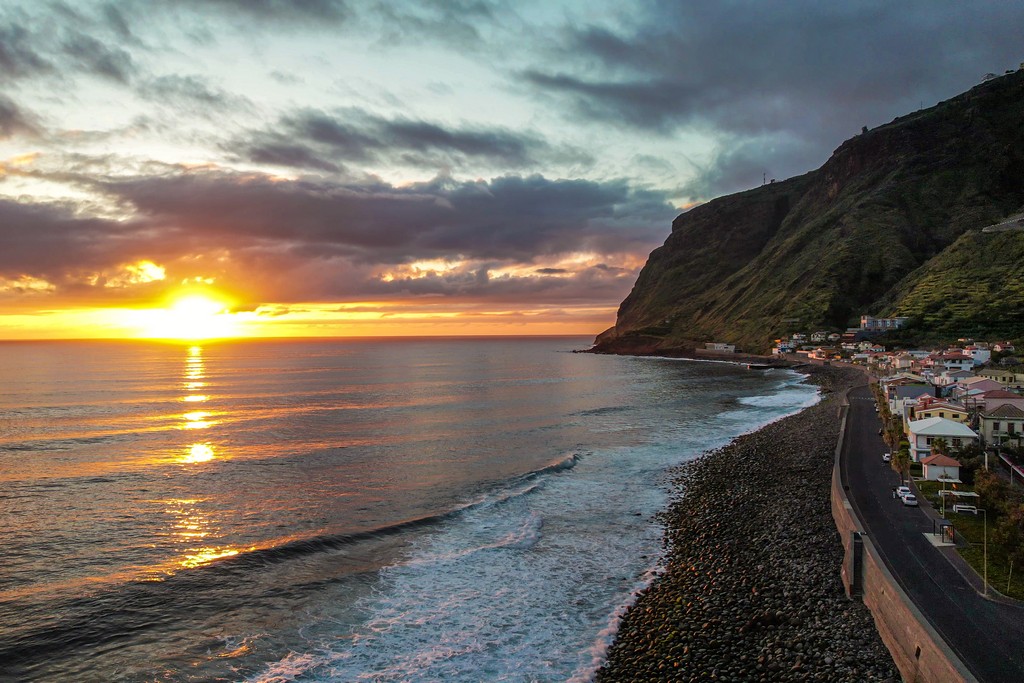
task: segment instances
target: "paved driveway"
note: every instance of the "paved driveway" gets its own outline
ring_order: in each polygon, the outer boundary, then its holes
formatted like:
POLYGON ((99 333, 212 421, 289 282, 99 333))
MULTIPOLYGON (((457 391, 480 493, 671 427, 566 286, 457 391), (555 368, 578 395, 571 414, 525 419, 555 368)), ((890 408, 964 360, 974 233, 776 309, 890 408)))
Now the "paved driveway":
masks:
POLYGON ((891 488, 899 483, 899 477, 882 459, 882 453, 889 449, 877 432, 881 426, 869 388, 865 386, 852 389, 841 462, 851 501, 885 563, 920 610, 978 679, 986 683, 1024 683, 1024 608, 991 601, 981 596, 924 535, 932 530, 932 522, 922 509, 906 507, 892 497, 891 488))

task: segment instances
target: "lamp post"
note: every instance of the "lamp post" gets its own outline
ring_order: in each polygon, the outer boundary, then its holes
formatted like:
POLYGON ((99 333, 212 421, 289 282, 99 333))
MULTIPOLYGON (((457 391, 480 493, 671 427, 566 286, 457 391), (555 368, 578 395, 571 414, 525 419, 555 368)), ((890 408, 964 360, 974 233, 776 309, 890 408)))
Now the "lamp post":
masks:
POLYGON ((987 568, 987 510, 979 508, 978 511, 983 513, 983 556, 984 596, 987 597, 988 593, 987 568))

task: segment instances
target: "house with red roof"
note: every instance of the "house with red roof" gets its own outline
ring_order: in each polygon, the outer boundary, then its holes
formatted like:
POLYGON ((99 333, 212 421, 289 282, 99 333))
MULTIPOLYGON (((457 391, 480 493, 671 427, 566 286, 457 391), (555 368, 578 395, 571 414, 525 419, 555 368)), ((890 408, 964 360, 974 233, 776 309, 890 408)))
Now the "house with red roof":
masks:
POLYGON ((1001 389, 997 389, 985 392, 976 398, 977 404, 988 412, 996 409, 1004 405, 1012 405, 1024 411, 1024 397, 1019 394, 1001 389))
POLYGON ((962 464, 957 460, 944 454, 936 454, 923 458, 921 461, 923 468, 923 475, 925 480, 934 481, 942 479, 955 480, 959 481, 959 471, 962 464))

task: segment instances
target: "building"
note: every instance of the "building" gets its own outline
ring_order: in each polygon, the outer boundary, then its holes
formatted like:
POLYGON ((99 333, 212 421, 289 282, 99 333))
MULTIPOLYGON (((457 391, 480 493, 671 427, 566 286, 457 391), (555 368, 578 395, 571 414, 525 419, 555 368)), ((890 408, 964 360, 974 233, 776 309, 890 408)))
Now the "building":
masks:
POLYGON ((905 317, 883 318, 877 318, 867 315, 862 315, 861 320, 860 329, 875 332, 879 332, 902 328, 910 318, 905 317))
POLYGON ((939 454, 924 457, 921 461, 923 466, 923 475, 925 480, 934 481, 942 479, 959 481, 959 471, 962 464, 955 459, 945 455, 939 454))
POLYGON ((1024 373, 1017 372, 1001 368, 984 368, 978 372, 978 375, 992 379, 998 382, 1008 389, 1018 390, 1024 390, 1024 373))
POLYGON ((964 347, 964 353, 971 356, 975 367, 982 365, 989 362, 991 358, 991 350, 976 344, 964 347))
POLYGON ((934 388, 928 385, 916 385, 909 384, 887 387, 887 394, 890 411, 895 415, 905 415, 911 406, 917 403, 921 397, 934 397, 934 388))
POLYGON ((1004 405, 1012 405, 1024 411, 1024 396, 1011 392, 999 389, 984 392, 984 393, 978 396, 974 397, 977 405, 984 408, 987 413, 1004 405))
POLYGON ((926 419, 910 421, 907 425, 911 456, 915 462, 920 462, 931 453, 932 442, 936 439, 944 439, 949 448, 958 449, 970 444, 979 442, 979 435, 965 425, 950 419, 934 417, 926 419))
POLYGON ((975 364, 974 360, 970 355, 957 351, 955 352, 947 352, 939 354, 934 354, 925 359, 924 364, 932 367, 934 372, 940 372, 939 368, 943 368, 947 370, 962 370, 973 371, 975 364))
POLYGON ((709 342, 705 344, 705 350, 712 351, 730 353, 735 353, 735 345, 721 342, 709 342))
POLYGON ((981 434, 985 444, 994 446, 1007 445, 1021 447, 1021 435, 1024 430, 1024 411, 1016 406, 1007 404, 986 412, 979 417, 981 434))
POLYGON ((935 417, 948 419, 965 424, 969 421, 969 411, 962 405, 928 396, 923 396, 918 399, 917 403, 910 407, 909 415, 912 420, 921 420, 935 417))

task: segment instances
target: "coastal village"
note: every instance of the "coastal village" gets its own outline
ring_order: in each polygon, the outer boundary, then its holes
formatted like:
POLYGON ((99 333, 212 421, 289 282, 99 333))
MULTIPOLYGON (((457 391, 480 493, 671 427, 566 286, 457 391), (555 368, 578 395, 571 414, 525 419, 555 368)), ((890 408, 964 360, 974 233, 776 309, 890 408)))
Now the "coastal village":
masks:
POLYGON ((908 318, 877 318, 865 315, 861 317, 861 325, 842 334, 817 331, 809 334, 795 333, 787 339, 777 339, 771 353, 778 356, 826 363, 841 362, 865 366, 878 380, 880 397, 884 402, 883 415, 893 423, 891 431, 907 441, 910 461, 924 465, 925 479, 956 478, 960 464, 948 456, 950 452, 993 450, 1006 466, 1024 482, 1024 459, 1020 458, 1021 436, 1024 431, 1024 360, 1017 357, 1015 344, 1009 341, 979 341, 963 338, 955 345, 942 348, 889 350, 872 339, 878 334, 902 328, 908 318), (935 443, 943 453, 933 453, 935 443))
POLYGON ((1024 570, 1024 363, 1020 342, 963 338, 939 348, 888 348, 877 340, 887 332, 904 328, 907 318, 880 318, 864 315, 859 326, 841 333, 821 331, 795 334, 776 340, 772 353, 779 358, 822 365, 860 365, 872 378, 872 391, 881 426, 879 433, 889 450, 877 456, 900 475, 899 482, 914 485, 894 487, 893 496, 907 506, 916 506, 926 501, 939 516, 945 543, 954 546, 984 580, 986 591, 992 589, 1018 599, 1024 596, 1018 578, 1024 570))

